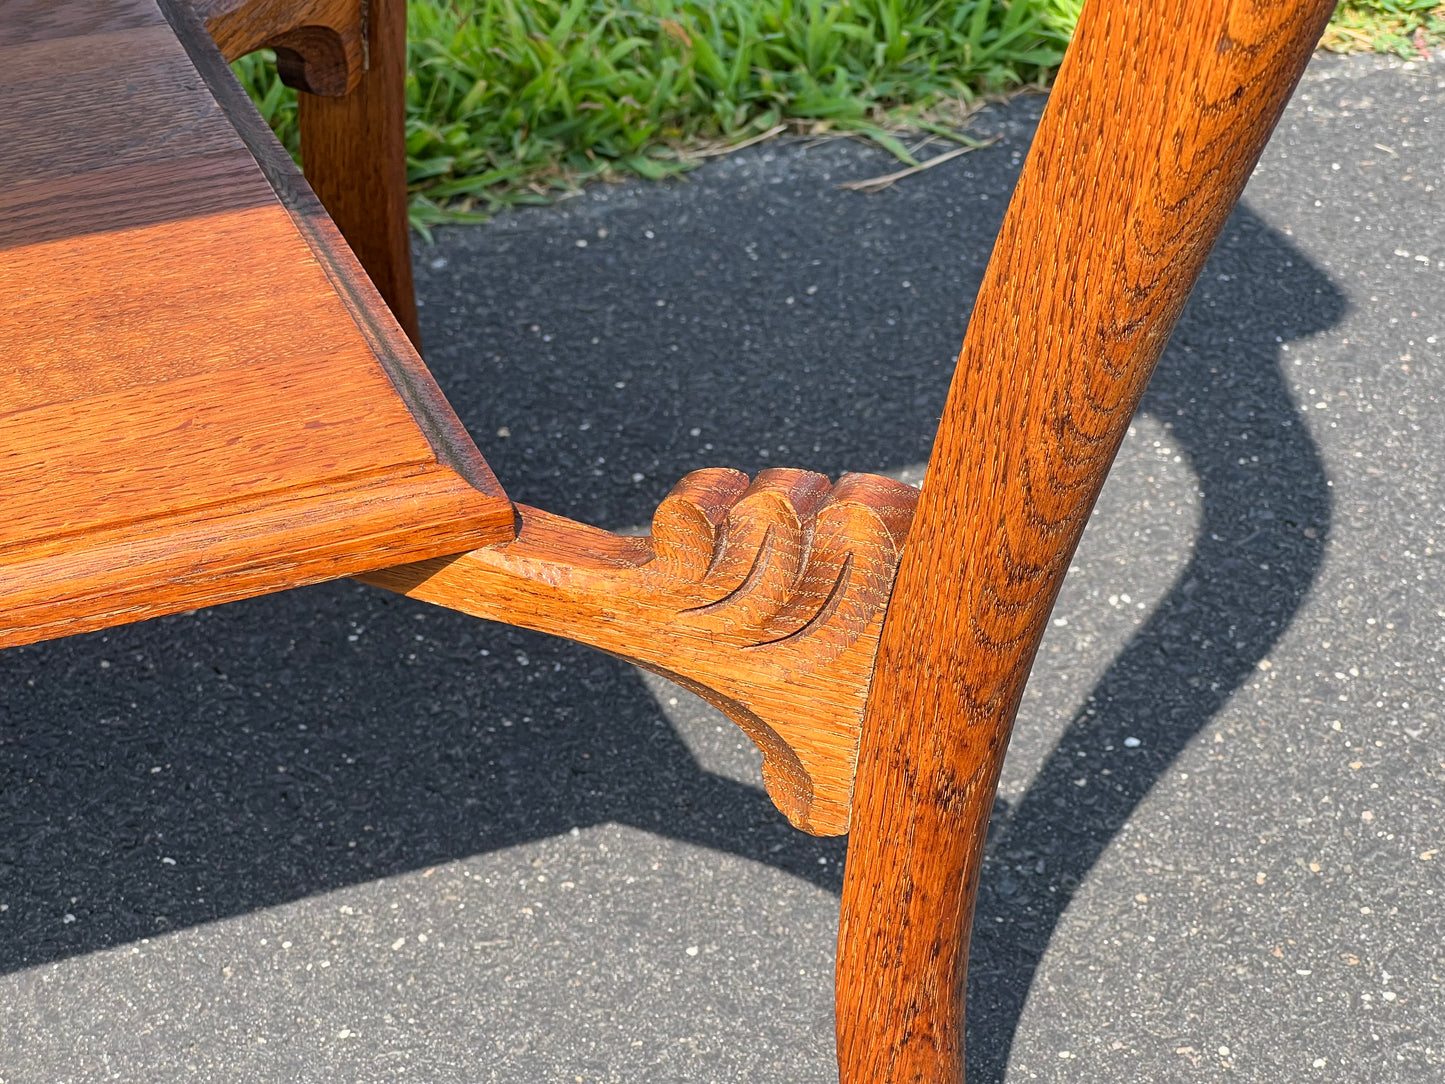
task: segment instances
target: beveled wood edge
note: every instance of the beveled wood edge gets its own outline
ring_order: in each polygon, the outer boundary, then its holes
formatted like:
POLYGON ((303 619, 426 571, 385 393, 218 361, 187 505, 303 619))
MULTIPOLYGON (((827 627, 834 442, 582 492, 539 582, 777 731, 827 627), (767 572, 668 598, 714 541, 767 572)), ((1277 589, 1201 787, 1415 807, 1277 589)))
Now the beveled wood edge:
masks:
POLYGON ((406 487, 377 488, 385 479, 371 476, 258 495, 245 501, 177 512, 101 528, 78 538, 47 539, 32 547, 9 547, 0 566, 0 595, 7 603, 0 615, 0 648, 38 642, 344 577, 386 563, 421 560, 452 552, 459 532, 500 541, 512 537, 514 516, 509 503, 488 502, 479 509, 472 489, 447 467, 429 466, 392 472, 406 487), (284 538, 300 515, 305 517, 307 541, 284 552, 260 556, 250 551, 256 536, 284 538), (176 551, 194 555, 181 572, 176 569, 176 551), (419 495, 432 511, 425 518, 416 514, 419 495))
POLYGON ((475 489, 490 496, 505 498, 504 490, 393 315, 296 166, 234 78, 224 57, 187 0, 156 0, 211 93, 250 152, 349 311, 363 337, 424 434, 440 462, 455 471, 475 489))
MULTIPOLYGON (((346 575, 483 616, 587 642, 671 678, 727 712, 764 752, 768 792, 796 826, 821 835, 846 833, 862 715, 884 612, 916 497, 911 486, 872 476, 847 475, 835 486, 808 472, 772 470, 750 485, 736 472, 700 472, 679 484, 654 523, 656 538, 617 543, 640 548, 636 561, 612 561, 597 536, 613 537, 538 510, 505 509, 505 524, 486 523, 498 541, 464 554, 406 552, 401 565, 366 556, 338 559, 267 586, 291 586, 346 575), (509 544, 526 522, 534 530, 509 544), (623 619, 610 603, 625 598, 623 619)), ((213 96, 280 200, 436 454, 439 465, 484 494, 505 499, 501 487, 317 198, 230 73, 227 63, 188 0, 156 0, 213 96)), ((222 597, 187 587, 233 574, 198 560, 196 576, 179 578, 175 606, 132 605, 124 589, 103 610, 0 633, 0 646, 94 628, 257 593, 241 582, 222 597)), ((217 515, 191 510, 151 527, 169 537, 215 533, 217 515)), ((96 560, 90 588, 99 599, 112 567, 96 560)), ((122 532, 92 555, 124 543, 122 532)))

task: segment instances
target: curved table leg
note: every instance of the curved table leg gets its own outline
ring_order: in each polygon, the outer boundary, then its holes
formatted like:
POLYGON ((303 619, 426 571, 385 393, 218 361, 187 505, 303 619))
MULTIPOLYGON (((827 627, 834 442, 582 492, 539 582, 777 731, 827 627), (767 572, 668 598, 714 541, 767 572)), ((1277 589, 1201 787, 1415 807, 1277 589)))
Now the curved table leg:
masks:
POLYGON ((1325 26, 1334 0, 1159 0, 1089 0, 1040 126, 977 299, 888 611, 864 717, 842 907, 837 974, 837 1041, 842 1084, 961 1081, 968 936, 986 828, 1003 755, 1028 672, 1068 562, 1152 370, 1199 272, 1325 26))

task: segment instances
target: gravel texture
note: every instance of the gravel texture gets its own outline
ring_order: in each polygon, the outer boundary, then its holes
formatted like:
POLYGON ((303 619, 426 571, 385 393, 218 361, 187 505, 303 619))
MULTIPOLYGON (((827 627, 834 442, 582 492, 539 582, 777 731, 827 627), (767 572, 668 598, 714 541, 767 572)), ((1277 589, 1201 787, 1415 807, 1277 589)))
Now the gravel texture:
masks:
MULTIPOLYGON (((832 1081, 831 972, 844 843, 794 833, 761 794, 757 756, 732 726, 688 695, 600 654, 342 582, 0 654, 0 1081, 832 1081)), ((1445 343, 1445 64, 1320 57, 1311 68, 1205 273, 1134 423, 1056 608, 1005 767, 980 898, 970 985, 970 1081, 1437 1081, 1445 1077, 1445 768, 1441 652, 1445 645, 1445 343)), ((613 529, 638 529, 676 478, 704 464, 921 474, 969 308, 1042 100, 1025 97, 978 119, 1000 142, 872 196, 836 188, 897 166, 858 143, 755 147, 672 184, 615 186, 476 228, 445 230, 416 253, 428 362, 513 497, 613 529)))

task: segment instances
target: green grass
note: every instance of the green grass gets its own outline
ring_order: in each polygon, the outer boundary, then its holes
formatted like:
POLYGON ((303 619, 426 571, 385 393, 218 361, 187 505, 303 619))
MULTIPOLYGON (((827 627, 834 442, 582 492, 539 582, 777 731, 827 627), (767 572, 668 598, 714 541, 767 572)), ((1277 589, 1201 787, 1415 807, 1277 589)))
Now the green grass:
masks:
MULTIPOLYGON (((739 142, 782 124, 864 133, 911 162, 893 130, 905 123, 947 136, 978 95, 1048 78, 1062 56, 1079 0, 484 0, 413 0, 409 8, 408 165, 413 221, 419 226, 496 209, 508 203, 546 201, 592 177, 625 174, 659 177, 691 167, 697 160, 689 151, 739 142)), ((286 146, 296 149, 294 94, 279 84, 271 60, 260 53, 237 62, 238 75, 286 146)))
MULTIPOLYGON (((872 139, 911 165, 914 160, 898 134, 909 128, 960 141, 962 122, 980 96, 1050 79, 1062 55, 1083 0, 412 0, 409 6, 408 169, 413 224, 422 230, 437 222, 475 219, 508 204, 548 201, 592 178, 628 175, 659 177, 692 168, 706 154, 786 125, 798 131, 849 131, 872 139)), ((1445 4, 1438 0, 1344 0, 1322 44, 1338 51, 1369 49, 1412 55, 1418 44, 1445 39, 1445 4)), ((297 153, 295 95, 276 79, 274 60, 262 52, 233 66, 261 111, 293 154, 297 153)))
POLYGON ((1368 51, 1391 53, 1407 59, 1417 56, 1422 48, 1431 48, 1445 43, 1445 3, 1440 0, 1342 0, 1321 43, 1326 50, 1344 53, 1368 51))

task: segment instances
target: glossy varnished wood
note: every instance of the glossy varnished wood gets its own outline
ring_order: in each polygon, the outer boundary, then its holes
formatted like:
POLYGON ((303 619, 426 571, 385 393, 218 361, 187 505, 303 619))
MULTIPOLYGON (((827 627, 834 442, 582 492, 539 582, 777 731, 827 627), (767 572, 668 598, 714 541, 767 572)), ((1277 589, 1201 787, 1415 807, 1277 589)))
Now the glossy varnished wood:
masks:
POLYGON ((1330 11, 1330 0, 1090 0, 1031 152, 975 307, 921 498, 885 479, 770 470, 753 481, 721 469, 687 477, 657 512, 650 539, 615 536, 507 501, 349 248, 230 78, 201 18, 232 55, 264 43, 292 51, 286 77, 318 93, 302 95, 303 148, 312 182, 413 337, 403 152, 404 5, 398 0, 203 0, 199 12, 181 1, 47 0, 0 3, 0 586, 0 647, 349 573, 442 605, 587 642, 674 678, 727 711, 764 749, 768 789, 795 824, 823 833, 851 828, 838 956, 838 1054, 843 1084, 960 1081, 967 937, 982 844, 1004 747, 1035 650, 1073 548, 1165 340, 1330 11))
POLYGON ((414 344, 420 346, 410 253, 410 230, 407 209, 405 133, 406 0, 368 0, 366 7, 367 67, 361 80, 343 97, 328 97, 302 93, 298 100, 303 167, 308 181, 414 344))
POLYGON ((152 0, 28 3, 0 4, 0 460, 0 647, 510 539, 512 508, 356 261, 231 77, 219 53, 187 8, 160 9, 152 0))
POLYGON ((1143 389, 1201 267, 1324 27, 1333 0, 1089 0, 1029 155, 976 303, 883 629, 865 717, 846 870, 837 971, 838 1051, 843 1084, 960 1081, 967 940, 983 842, 1004 748, 1035 651, 1071 555, 1143 389))
POLYGON ((195 0, 194 10, 229 61, 263 47, 275 49, 281 80, 297 89, 302 161, 307 179, 414 345, 420 345, 410 259, 405 156, 406 7, 404 0, 195 0))
POLYGON ((763 751, 766 789, 795 826, 820 835, 847 831, 850 795, 865 697, 885 605, 918 492, 910 486, 873 475, 846 475, 835 485, 811 471, 765 470, 751 483, 741 472, 710 468, 685 477, 657 510, 649 537, 619 536, 521 506, 522 529, 513 544, 376 572, 361 578, 426 601, 591 644, 675 680, 713 703, 737 723, 763 751))

